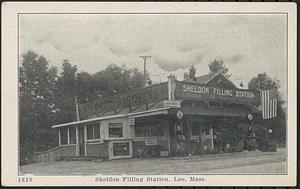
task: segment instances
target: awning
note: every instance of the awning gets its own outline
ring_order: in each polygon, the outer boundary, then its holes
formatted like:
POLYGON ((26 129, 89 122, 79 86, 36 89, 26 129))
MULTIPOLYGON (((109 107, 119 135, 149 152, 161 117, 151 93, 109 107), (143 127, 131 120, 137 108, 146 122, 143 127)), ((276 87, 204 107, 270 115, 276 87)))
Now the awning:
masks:
POLYGON ((157 109, 146 111, 141 112, 133 113, 128 114, 129 119, 130 118, 134 118, 143 117, 156 115, 161 114, 168 114, 168 109, 171 109, 168 107, 163 108, 157 109))
POLYGON ((149 116, 161 114, 168 114, 168 109, 170 109, 170 107, 164 107, 166 108, 161 108, 149 110, 138 112, 131 113, 125 114, 119 114, 110 116, 106 116, 89 119, 84 120, 80 121, 71 122, 62 124, 60 124, 52 126, 52 128, 57 128, 66 126, 77 125, 92 122, 104 120, 118 118, 127 117, 131 118, 135 118, 149 116))
POLYGON ((80 121, 71 122, 62 124, 60 124, 52 126, 52 128, 62 127, 66 126, 75 125, 87 123, 97 121, 116 118, 126 117, 128 115, 122 114, 117 114, 119 115, 114 115, 110 116, 100 117, 89 119, 84 120, 80 121))

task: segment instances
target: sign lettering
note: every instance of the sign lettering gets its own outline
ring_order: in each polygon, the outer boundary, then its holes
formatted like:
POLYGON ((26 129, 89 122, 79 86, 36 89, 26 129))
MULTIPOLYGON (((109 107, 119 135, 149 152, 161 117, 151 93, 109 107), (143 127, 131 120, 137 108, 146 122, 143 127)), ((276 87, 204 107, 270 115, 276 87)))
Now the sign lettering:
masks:
POLYGON ((153 139, 147 139, 146 138, 145 143, 146 146, 157 145, 157 140, 153 139))
POLYGON ((249 103, 258 104, 259 102, 259 92, 254 90, 249 90, 233 88, 229 89, 230 88, 223 88, 213 87, 202 84, 193 83, 178 81, 176 81, 175 99, 178 99, 183 100, 188 99, 193 100, 191 99, 200 100, 198 99, 212 100, 225 101, 241 103, 249 103))
POLYGON ((164 103, 164 107, 168 107, 179 108, 181 107, 181 101, 174 101, 164 100, 163 103, 164 103))
POLYGON ((118 95, 84 104, 80 105, 79 107, 80 115, 81 119, 84 119, 88 117, 88 116, 100 114, 111 111, 119 111, 125 108, 133 107, 144 104, 156 102, 167 99, 168 97, 168 90, 167 83, 162 83, 160 84, 151 86, 131 91, 118 95))
POLYGON ((235 91, 235 93, 230 89, 225 89, 212 87, 208 87, 189 85, 183 85, 183 91, 185 92, 189 92, 203 94, 211 94, 221 96, 227 96, 234 97, 232 96, 239 98, 254 98, 255 96, 253 92, 245 91, 238 91, 240 90, 235 91))

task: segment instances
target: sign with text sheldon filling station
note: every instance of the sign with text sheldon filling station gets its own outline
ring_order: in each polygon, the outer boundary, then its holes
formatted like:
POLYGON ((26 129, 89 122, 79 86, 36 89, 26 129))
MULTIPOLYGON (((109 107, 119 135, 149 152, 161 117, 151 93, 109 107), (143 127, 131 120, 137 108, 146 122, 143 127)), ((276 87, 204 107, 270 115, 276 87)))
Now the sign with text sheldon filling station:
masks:
POLYGON ((175 97, 177 99, 186 99, 197 100, 201 99, 210 100, 225 101, 235 103, 239 103, 244 104, 242 103, 251 104, 258 104, 260 103, 259 96, 259 91, 246 89, 231 88, 227 88, 213 87, 201 84, 185 82, 180 82, 176 81, 175 97))

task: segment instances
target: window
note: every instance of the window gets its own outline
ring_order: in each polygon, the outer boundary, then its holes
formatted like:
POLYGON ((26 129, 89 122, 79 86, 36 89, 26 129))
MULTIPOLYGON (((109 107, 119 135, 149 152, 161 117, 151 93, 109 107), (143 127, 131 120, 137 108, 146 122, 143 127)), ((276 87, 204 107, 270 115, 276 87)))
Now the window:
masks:
POLYGON ((108 123, 109 131, 109 137, 123 137, 123 132, 122 123, 108 123))
POLYGON ((201 135, 201 133, 200 124, 197 122, 193 122, 191 125, 191 129, 192 135, 201 135))
POLYGON ((62 127, 64 128, 60 128, 60 143, 61 145, 76 144, 76 127, 62 127))
POLYGON ((209 107, 221 107, 222 106, 221 102, 211 101, 209 101, 208 104, 209 107))
POLYGON ((191 133, 194 137, 195 136, 209 135, 209 126, 208 122, 207 122, 203 120, 204 121, 197 121, 191 122, 191 133))
POLYGON ((154 123, 150 124, 145 123, 142 125, 136 125, 135 130, 135 136, 138 137, 157 137, 164 136, 164 133, 162 124, 158 123, 154 123))
POLYGON ((65 145, 68 144, 68 128, 66 127, 62 127, 64 128, 60 128, 60 133, 61 145, 65 145))
POLYGON ((98 123, 93 123, 95 124, 91 124, 87 125, 87 140, 91 140, 100 139, 100 124, 98 123))
POLYGON ((71 144, 76 144, 76 128, 74 127, 70 127, 69 129, 70 143, 71 144))
POLYGON ((87 125, 86 129, 87 127, 87 139, 89 140, 93 139, 93 125, 87 125))
POLYGON ((94 128, 94 138, 96 139, 100 139, 100 125, 95 125, 94 128))
POLYGON ((136 126, 135 129, 135 136, 138 137, 149 137, 150 135, 150 128, 149 130, 148 126, 144 125, 146 126, 136 126))
POLYGON ((157 124, 151 125, 150 130, 150 135, 153 136, 164 136, 164 131, 163 133, 162 125, 158 123, 157 124))

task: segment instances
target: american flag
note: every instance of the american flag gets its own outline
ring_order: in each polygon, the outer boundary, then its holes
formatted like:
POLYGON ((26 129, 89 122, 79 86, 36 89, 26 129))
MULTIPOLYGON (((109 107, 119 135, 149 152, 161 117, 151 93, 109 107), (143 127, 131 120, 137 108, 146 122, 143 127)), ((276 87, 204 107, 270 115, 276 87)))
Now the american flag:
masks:
POLYGON ((266 90, 261 90, 260 93, 261 98, 262 114, 263 119, 268 119, 273 118, 277 116, 277 92, 276 88, 272 88, 274 89, 266 90))

